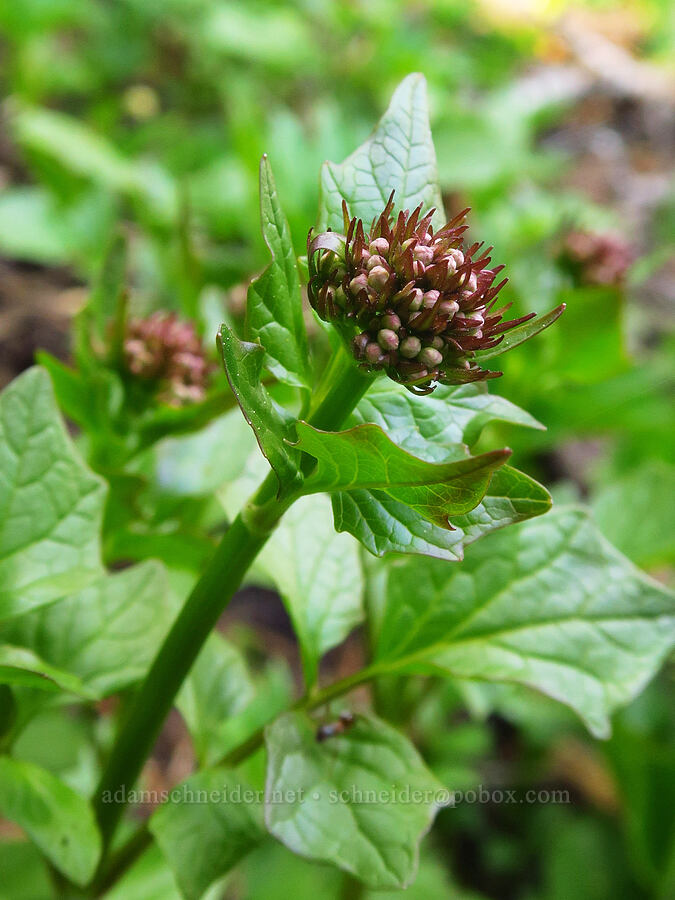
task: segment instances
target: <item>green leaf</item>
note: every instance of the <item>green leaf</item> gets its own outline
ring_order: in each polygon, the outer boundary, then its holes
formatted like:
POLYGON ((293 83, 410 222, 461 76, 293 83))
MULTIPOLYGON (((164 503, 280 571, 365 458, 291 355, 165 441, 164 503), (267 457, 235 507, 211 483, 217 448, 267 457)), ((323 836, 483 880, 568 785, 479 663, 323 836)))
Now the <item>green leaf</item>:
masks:
POLYGON ((104 895, 104 900, 183 900, 183 895, 179 890, 172 872, 159 848, 153 843, 104 895))
POLYGON ((45 159, 50 165, 79 179, 89 180, 108 191, 128 195, 141 200, 149 212, 165 223, 174 221, 177 210, 177 190, 168 173, 155 163, 144 163, 128 158, 119 152, 114 144, 76 118, 57 111, 26 105, 17 105, 11 120, 11 125, 16 141, 30 153, 45 159))
POLYGON ((609 734, 609 713, 635 696, 652 676, 672 644, 675 603, 672 596, 638 570, 603 539, 583 511, 563 508, 535 522, 528 522, 482 540, 469 550, 463 563, 449 568, 445 562, 409 558, 389 571, 385 610, 375 640, 375 669, 384 672, 444 673, 458 678, 516 682, 528 685, 572 707, 597 737, 609 734))
POLYGON ((155 446, 155 477, 162 490, 175 495, 186 496, 209 496, 225 483, 233 480, 241 474, 248 458, 256 447, 251 430, 242 417, 239 409, 235 408, 214 419, 209 425, 190 435, 165 439, 155 446), (223 447, 227 447, 227 452, 223 452, 223 447))
POLYGON ((101 840, 89 802, 45 770, 32 764, 2 756, 0 760, 0 813, 23 828, 57 869, 77 884, 85 885, 94 873, 101 851, 101 840))
POLYGON ((119 331, 123 328, 124 304, 124 296, 127 260, 127 241, 123 232, 116 232, 112 237, 106 250, 100 270, 94 284, 86 312, 92 316, 98 338, 104 341, 111 322, 115 322, 118 341, 120 336, 119 331))
POLYGON ((443 528, 423 518, 415 511, 381 491, 358 490, 337 493, 332 496, 335 527, 338 532, 346 531, 353 535, 373 554, 380 557, 388 553, 415 553, 448 560, 462 560, 465 546, 490 532, 506 526, 547 512, 551 506, 551 499, 546 489, 524 474, 508 466, 503 466, 493 474, 487 492, 476 508, 464 515, 452 517, 453 531, 443 528))
POLYGON ((357 544, 348 536, 336 534, 331 521, 329 500, 321 495, 302 497, 288 511, 260 554, 258 562, 278 588, 290 615, 300 644, 306 681, 310 686, 316 682, 319 660, 325 652, 340 643, 363 618, 362 597, 364 585, 357 544))
POLYGON ((265 351, 261 345, 239 340, 227 325, 222 325, 219 334, 219 344, 228 380, 246 419, 253 430, 261 450, 276 473, 283 491, 302 481, 297 452, 288 443, 295 441, 294 426, 295 420, 283 409, 275 403, 261 382, 265 351))
POLYGON ((594 498, 592 506, 596 520, 601 530, 610 541, 637 564, 643 566, 667 565, 675 562, 675 505, 672 500, 675 495, 675 467, 663 461, 653 460, 622 478, 616 479, 601 489, 594 498))
POLYGON ((150 561, 99 579, 83 590, 43 609, 37 609, 8 624, 0 633, 3 639, 13 644, 27 647, 51 665, 76 675, 91 693, 102 696, 121 690, 143 677, 169 627, 174 615, 174 609, 169 597, 165 571, 159 563, 150 561))
POLYGON ((303 317, 300 283, 289 226, 281 208, 271 168, 267 156, 263 156, 260 165, 260 203, 263 235, 273 260, 261 275, 252 282, 248 290, 246 317, 247 331, 253 340, 259 341, 265 348, 264 364, 276 378, 289 384, 307 389, 311 383, 307 337, 303 317))
POLYGON ((36 355, 37 362, 48 371, 60 409, 74 422, 88 432, 93 432, 89 437, 98 439, 101 435, 106 434, 105 440, 110 441, 111 424, 121 409, 124 398, 122 383, 118 375, 110 370, 101 368, 88 371, 85 376, 82 372, 67 366, 55 357, 44 351, 39 351, 36 355))
POLYGON ((506 333, 503 340, 495 347, 485 350, 475 351, 475 361, 480 364, 490 359, 495 358, 529 340, 547 328, 557 320, 566 308, 564 303, 547 313, 532 319, 506 333))
POLYGON ((54 896, 53 883, 50 879, 46 861, 36 846, 28 841, 20 838, 0 842, 0 873, 2 873, 2 886, 0 893, 1 900, 53 900, 54 896))
POLYGON ((34 367, 15 379, 0 396, 0 620, 15 616, 79 589, 102 571, 99 544, 105 489, 103 481, 88 470, 79 459, 59 416, 49 378, 44 370, 34 367))
POLYGON ((173 790, 170 799, 151 818, 149 827, 173 871, 184 895, 190 900, 197 900, 214 881, 224 875, 264 837, 259 805, 256 800, 258 794, 231 772, 225 769, 204 770, 191 777, 173 790))
POLYGON ((448 527, 448 517, 468 512, 480 502, 488 486, 491 473, 505 462, 510 454, 510 450, 499 450, 473 457, 464 455, 464 448, 457 447, 457 458, 441 463, 431 463, 413 456, 393 443, 377 425, 360 425, 346 431, 333 433, 320 431, 300 421, 297 426, 298 440, 297 447, 317 458, 319 464, 304 485, 304 492, 349 490, 362 488, 379 489, 414 509, 421 515, 441 527, 448 527))
POLYGON ((380 426, 394 443, 411 453, 429 461, 445 461, 451 453, 457 453, 457 444, 464 443, 470 445, 476 442, 485 426, 496 421, 505 422, 544 431, 544 426, 526 412, 504 398, 489 394, 486 384, 469 384, 458 386, 438 385, 433 394, 422 397, 414 395, 385 378, 374 383, 353 414, 352 421, 362 424, 372 423, 380 426))
POLYGON ((0 649, 0 684, 10 684, 21 685, 49 692, 65 691, 91 699, 94 695, 85 688, 80 679, 66 671, 61 670, 47 663, 29 649, 8 644, 1 644, 0 649))
POLYGON ((322 231, 330 228, 339 232, 343 231, 342 200, 346 201, 351 215, 362 219, 367 225, 382 212, 390 194, 394 189, 396 209, 413 209, 422 202, 425 211, 433 207, 438 210, 437 219, 442 219, 443 211, 435 154, 429 122, 425 80, 422 74, 410 74, 396 89, 389 106, 370 137, 341 164, 326 162, 322 167, 320 179, 319 226, 322 231))
POLYGON ((66 223, 63 209, 59 207, 56 197, 42 187, 21 185, 14 187, 5 186, 0 194, 0 253, 11 259, 26 259, 49 264, 63 263, 71 258, 77 236, 73 234, 72 207, 66 223))
POLYGON ((302 712, 285 714, 265 730, 268 755, 265 816, 268 830, 294 852, 311 859, 331 863, 351 873, 373 888, 405 887, 413 880, 417 866, 419 841, 429 828, 437 810, 447 799, 447 793, 427 768, 412 744, 405 737, 383 721, 370 716, 358 715, 354 724, 343 734, 318 742, 316 738, 317 723, 302 712))
POLYGON ((254 689, 242 653, 215 631, 209 637, 191 670, 177 698, 177 705, 191 734, 196 754, 203 766, 214 752, 218 754, 218 733, 223 722, 243 710, 254 697, 254 689))

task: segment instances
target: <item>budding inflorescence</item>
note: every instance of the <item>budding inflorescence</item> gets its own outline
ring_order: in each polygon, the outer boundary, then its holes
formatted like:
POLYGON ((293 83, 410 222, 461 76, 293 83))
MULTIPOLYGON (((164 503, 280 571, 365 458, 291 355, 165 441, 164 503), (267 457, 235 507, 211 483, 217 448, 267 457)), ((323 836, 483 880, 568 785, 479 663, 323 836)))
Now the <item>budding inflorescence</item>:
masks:
POLYGON ((343 201, 344 235, 329 231, 308 238, 309 299, 320 318, 335 323, 350 338, 352 351, 361 365, 371 371, 384 370, 388 376, 418 393, 431 393, 436 382, 455 384, 484 380, 502 374, 481 369, 475 361, 475 352, 497 346, 506 331, 533 317, 534 313, 515 320, 501 321, 510 304, 494 311, 496 296, 507 280, 493 284, 502 266, 489 268, 491 247, 483 251, 480 243, 464 246, 466 208, 436 232, 431 225, 434 209, 422 217, 422 205, 394 216, 394 192, 366 235, 361 219, 351 218, 343 201))
POLYGON ((173 313, 157 312, 146 318, 131 320, 128 324, 124 344, 124 358, 127 369, 134 376, 159 384, 159 399, 171 405, 178 406, 200 401, 204 397, 208 378, 209 364, 205 357, 200 339, 191 323, 180 321, 173 313))
POLYGON ((559 259, 570 270, 577 281, 583 285, 621 286, 630 266, 634 261, 634 252, 630 244, 620 236, 610 233, 596 233, 579 230, 568 233, 559 251, 559 259))

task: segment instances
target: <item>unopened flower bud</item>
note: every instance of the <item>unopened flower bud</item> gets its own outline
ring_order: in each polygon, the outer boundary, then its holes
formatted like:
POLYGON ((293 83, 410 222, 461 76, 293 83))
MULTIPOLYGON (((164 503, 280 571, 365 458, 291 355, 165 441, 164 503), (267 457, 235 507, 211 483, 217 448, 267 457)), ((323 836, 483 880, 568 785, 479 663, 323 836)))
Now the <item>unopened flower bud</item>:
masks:
POLYGON ((420 310, 423 304, 424 294, 420 288, 416 288, 414 291, 414 295, 412 300, 410 302, 408 307, 411 312, 415 312, 420 310))
POLYGON ((462 251, 456 248, 450 248, 447 252, 448 256, 453 258, 456 268, 457 268, 463 264, 465 259, 464 254, 462 251))
POLYGON ((354 295, 358 295, 362 291, 366 289, 368 285, 368 281, 367 277, 363 272, 350 280, 349 284, 349 289, 354 295))
POLYGON ((432 248, 418 243, 413 250, 413 256, 415 260, 419 260, 426 265, 430 264, 433 260, 434 252, 432 248))
POLYGON ((418 358, 421 363, 428 368, 434 368, 441 364, 443 360, 443 357, 439 350, 432 347, 424 347, 420 353, 418 358))
POLYGON ((369 286, 376 290, 380 290, 385 287, 389 279, 390 275, 389 271, 382 266, 377 266, 370 271, 367 279, 369 286))
POLYGON ((390 329, 396 332, 401 326, 401 320, 397 314, 393 313, 389 313, 382 318, 381 323, 384 329, 390 329))
POLYGON ((441 351, 444 346, 444 342, 441 337, 437 335, 431 340, 430 345, 433 349, 434 348, 441 351))
POLYGON ((367 345, 365 349, 365 357, 366 361, 372 364, 376 364, 382 359, 383 355, 380 346, 376 343, 372 342, 367 345))
POLYGON ((378 238, 370 243, 369 248, 370 253, 385 257, 388 253, 390 248, 389 243, 385 238, 378 238))
POLYGON ((475 292, 477 288, 477 279, 476 274, 472 271, 469 276, 465 282, 465 286, 467 290, 471 293, 475 292))
POLYGON ((366 349, 370 340, 370 338, 367 332, 363 332, 354 337, 352 344, 355 356, 359 359, 364 358, 366 349))
POLYGON ((379 346, 386 351, 392 351, 397 349, 399 345, 399 339, 397 335, 393 330, 386 328, 379 330, 377 338, 379 346))
POLYGON ((416 357, 422 349, 421 341, 416 336, 409 336, 402 341, 399 348, 401 355, 410 359, 416 357))
POLYGON ((386 267, 387 264, 385 259, 379 255, 371 255, 366 263, 366 267, 369 272, 376 266, 386 267))
POLYGON ((459 304, 455 301, 442 301, 439 305, 438 310, 439 314, 451 318, 458 312, 459 308, 459 304))
POLYGON ((425 292, 423 298, 423 307, 428 309, 435 306, 440 297, 440 292, 437 290, 430 290, 425 292))

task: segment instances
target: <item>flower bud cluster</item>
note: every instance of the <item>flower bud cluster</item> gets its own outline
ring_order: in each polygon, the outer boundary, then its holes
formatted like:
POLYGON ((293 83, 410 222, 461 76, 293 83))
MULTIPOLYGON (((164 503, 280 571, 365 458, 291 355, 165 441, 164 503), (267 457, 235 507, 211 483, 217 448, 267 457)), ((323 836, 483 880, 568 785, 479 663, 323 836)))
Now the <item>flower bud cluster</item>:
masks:
POLYGON ((568 266, 581 284, 594 285, 620 286, 624 281, 628 269, 634 260, 634 254, 630 244, 618 235, 610 233, 597 233, 581 231, 572 231, 566 237, 559 255, 562 262, 568 266))
POLYGON ((531 317, 502 322, 507 306, 494 311, 495 299, 506 280, 493 284, 502 266, 488 268, 490 249, 481 251, 482 243, 464 247, 466 209, 436 232, 431 225, 434 209, 422 217, 422 207, 393 216, 393 192, 386 206, 366 235, 362 221, 350 217, 343 202, 344 235, 328 232, 308 237, 309 301, 322 319, 333 322, 350 335, 353 354, 363 367, 371 371, 384 370, 388 376, 416 392, 429 393, 437 382, 455 384, 481 380, 501 374, 482 370, 474 360, 475 351, 496 346, 503 339, 503 333, 531 317))
POLYGON ((205 394, 209 371, 209 364, 205 357, 200 339, 191 322, 180 322, 174 313, 156 312, 149 317, 129 320, 124 343, 124 361, 129 372, 139 378, 156 382, 160 385, 159 399, 173 406, 187 405, 202 400, 205 394))

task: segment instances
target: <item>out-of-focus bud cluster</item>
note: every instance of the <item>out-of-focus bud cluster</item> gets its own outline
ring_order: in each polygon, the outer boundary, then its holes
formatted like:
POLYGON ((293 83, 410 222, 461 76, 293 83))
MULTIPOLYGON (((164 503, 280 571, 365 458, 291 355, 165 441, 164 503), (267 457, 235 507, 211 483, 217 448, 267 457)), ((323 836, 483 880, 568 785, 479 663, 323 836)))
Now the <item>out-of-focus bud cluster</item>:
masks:
POLYGON ((393 216, 394 193, 366 235, 362 221, 350 217, 343 202, 344 236, 331 232, 308 236, 309 301, 322 319, 333 322, 350 337, 353 353, 362 366, 370 370, 384 370, 388 376, 418 393, 431 393, 436 382, 455 384, 482 380, 502 374, 481 369, 473 359, 475 351, 494 347, 502 340, 504 332, 531 318, 534 314, 510 321, 501 321, 508 306, 494 310, 496 296, 507 280, 493 284, 502 266, 489 268, 491 247, 482 251, 482 243, 464 247, 466 208, 437 232, 431 225, 434 209, 422 217, 422 207, 393 216))
POLYGON ((147 318, 131 319, 128 324, 124 342, 124 361, 129 372, 138 378, 156 382, 159 390, 158 399, 173 406, 180 406, 201 401, 205 394, 209 372, 209 364, 205 357, 200 339, 191 323, 179 320, 174 313, 156 312, 147 318))
POLYGON ((573 231, 566 236, 560 251, 559 258, 570 270, 579 283, 587 285, 611 285, 618 286, 623 283, 627 271, 634 260, 634 253, 627 241, 617 235, 609 233, 596 233, 581 231, 573 231))

